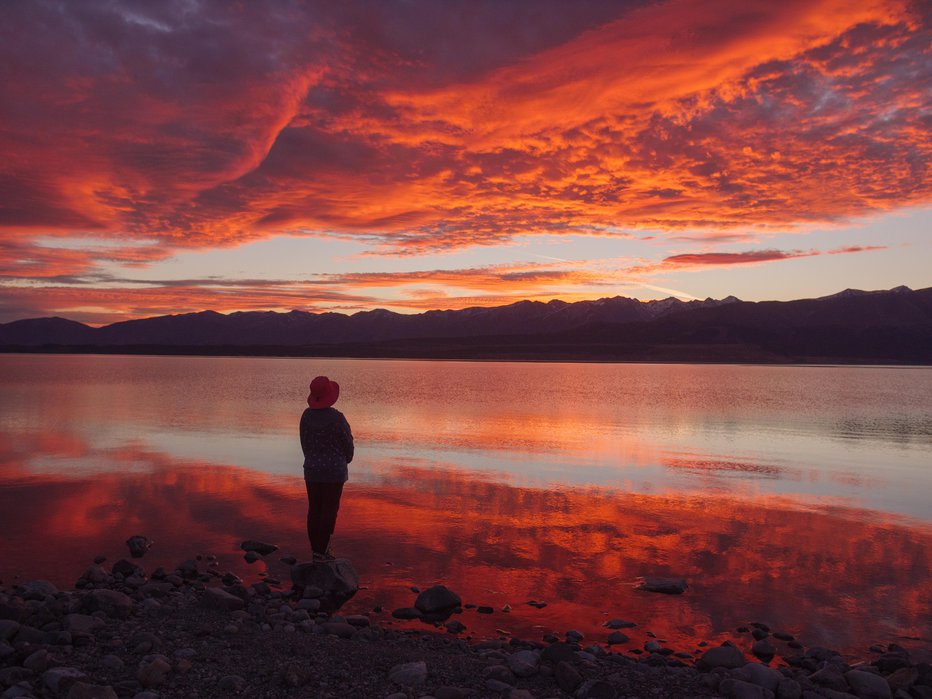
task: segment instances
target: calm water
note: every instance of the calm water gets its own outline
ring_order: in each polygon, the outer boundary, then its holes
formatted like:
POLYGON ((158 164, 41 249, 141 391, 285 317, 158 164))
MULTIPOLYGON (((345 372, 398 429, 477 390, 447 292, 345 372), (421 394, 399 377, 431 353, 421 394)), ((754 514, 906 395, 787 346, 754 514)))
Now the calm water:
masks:
POLYGON ((483 363, 355 360, 4 355, 0 360, 0 575, 4 582, 39 577, 70 585, 96 554, 122 558, 127 535, 144 532, 157 542, 143 562, 150 570, 200 553, 218 555, 221 566, 251 580, 265 572, 287 580, 287 569, 272 555, 267 564, 247 565, 236 550, 242 538, 266 539, 303 558, 309 553, 303 527, 305 506, 297 428, 309 379, 320 372, 342 383, 341 408, 352 424, 358 445, 333 546, 352 560, 366 587, 347 607, 348 612, 412 605, 410 586, 445 582, 470 602, 497 608, 490 617, 467 610, 460 618, 476 637, 506 633, 537 638, 544 632, 580 629, 593 641, 606 638, 601 623, 612 616, 635 620, 631 646, 639 647, 648 630, 686 652, 698 642, 741 637, 734 628, 754 620, 797 634, 805 643, 829 645, 857 655, 877 640, 927 648, 932 634, 932 368, 902 368, 483 363), (637 579, 647 575, 677 575, 690 580, 688 593, 676 598, 637 591, 637 579), (530 599, 549 603, 541 611, 525 604, 530 599))

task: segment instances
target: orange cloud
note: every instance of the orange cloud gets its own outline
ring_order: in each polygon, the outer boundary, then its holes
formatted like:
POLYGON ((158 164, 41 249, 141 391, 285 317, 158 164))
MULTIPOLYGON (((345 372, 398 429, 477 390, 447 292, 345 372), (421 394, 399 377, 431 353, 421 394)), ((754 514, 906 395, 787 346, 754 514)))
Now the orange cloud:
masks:
POLYGON ((181 21, 168 5, 132 9, 104 2, 62 6, 33 3, 2 9, 11 36, 0 48, 0 145, 6 157, 0 168, 0 274, 17 280, 93 274, 102 261, 138 266, 185 249, 230 246, 279 234, 343 236, 364 242, 374 252, 418 254, 502 243, 519 234, 626 235, 622 231, 650 229, 658 238, 728 241, 931 202, 926 76, 930 52, 920 7, 903 0, 794 0, 777 4, 764 0, 667 0, 640 6, 580 1, 569 7, 478 3, 459 13, 423 1, 399 7, 345 3, 314 9, 296 6, 190 9, 181 21), (51 249, 44 239, 92 236, 117 241, 93 250, 51 249), (121 247, 128 239, 154 244, 131 252, 121 247))

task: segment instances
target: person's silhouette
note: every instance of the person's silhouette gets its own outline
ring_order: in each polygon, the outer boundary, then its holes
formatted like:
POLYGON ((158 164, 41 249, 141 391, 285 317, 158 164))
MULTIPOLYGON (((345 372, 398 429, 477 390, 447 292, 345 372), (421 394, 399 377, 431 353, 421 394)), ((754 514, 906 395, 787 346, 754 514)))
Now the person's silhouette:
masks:
POLYGON ((307 401, 309 407, 302 414, 299 427, 300 440, 305 459, 303 467, 308 499, 307 530, 314 560, 329 560, 334 558, 329 549, 329 543, 334 530, 344 484, 348 478, 348 464, 352 461, 354 453, 354 443, 350 426, 342 413, 332 407, 339 396, 339 385, 324 376, 318 376, 310 384, 310 392, 307 401))

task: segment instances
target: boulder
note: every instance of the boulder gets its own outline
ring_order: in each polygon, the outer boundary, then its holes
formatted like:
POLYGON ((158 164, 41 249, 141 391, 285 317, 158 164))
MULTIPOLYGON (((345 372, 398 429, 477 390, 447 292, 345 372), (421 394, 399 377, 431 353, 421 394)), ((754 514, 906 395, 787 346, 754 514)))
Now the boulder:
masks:
POLYGON ((582 676, 569 662, 561 661, 556 666, 554 673, 555 680, 560 689, 569 694, 573 693, 582 682, 582 676))
POLYGON ((518 677, 529 677, 537 673, 540 661, 540 657, 537 652, 529 650, 519 650, 509 656, 507 661, 509 669, 518 677))
POLYGON ((421 592, 418 596, 415 602, 415 607, 425 614, 432 614, 450 611, 453 609, 462 605, 461 598, 454 592, 450 590, 444 585, 435 585, 421 592))
POLYGON ((892 694, 890 685, 884 677, 864 670, 852 670, 847 672, 844 676, 853 693, 860 699, 891 699, 892 694))
POLYGON ((133 558, 142 558, 151 547, 153 542, 145 536, 139 535, 130 536, 126 541, 126 545, 128 546, 130 553, 133 558))
POLYGON ((785 678, 778 670, 759 663, 748 663, 733 672, 732 676, 736 679, 742 680, 760 686, 775 693, 781 681, 785 678))
POLYGON ((308 587, 312 586, 321 590, 321 594, 318 598, 321 603, 321 610, 329 612, 335 611, 355 595, 359 588, 358 576, 348 559, 336 559, 332 561, 300 563, 291 568, 291 577, 294 587, 302 591, 308 587))
POLYGON ((278 549, 278 546, 254 540, 246 540, 241 543, 240 548, 246 552, 254 552, 260 555, 264 556, 272 553, 278 549))
POLYGON ((720 667, 728 669, 733 669, 741 667, 746 664, 744 657, 740 650, 736 647, 732 645, 728 644, 711 648, 704 653, 697 662, 698 667, 702 670, 708 671, 720 667))
POLYGON ((26 600, 44 600, 46 597, 53 596, 58 593, 58 588, 50 582, 45 580, 34 580, 17 587, 17 592, 19 596, 26 600))
POLYGON ((643 581, 638 588, 645 591, 666 594, 681 594, 688 588, 688 584, 686 580, 682 578, 660 577, 645 577, 643 581))

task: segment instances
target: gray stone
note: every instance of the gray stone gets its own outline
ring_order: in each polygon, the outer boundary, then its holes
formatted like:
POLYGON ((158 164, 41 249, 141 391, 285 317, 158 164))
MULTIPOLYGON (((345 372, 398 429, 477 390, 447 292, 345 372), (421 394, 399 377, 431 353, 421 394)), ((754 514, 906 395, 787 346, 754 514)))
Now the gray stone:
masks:
POLYGON ((358 574, 347 559, 336 559, 331 561, 320 562, 300 563, 291 568, 291 578, 295 587, 305 589, 310 586, 316 587, 322 591, 318 598, 321 602, 321 609, 328 612, 334 611, 355 595, 359 588, 358 574))
POLYGON ((697 663, 700 669, 708 671, 720 667, 728 669, 733 669, 744 666, 746 662, 743 655, 739 649, 731 645, 724 645, 716 647, 710 648, 700 658, 697 663))
POLYGON ((92 635, 96 630, 106 625, 104 621, 98 617, 89 615, 75 613, 66 615, 63 620, 63 625, 64 629, 73 633, 92 635))
POLYGON ((418 596, 415 602, 415 607, 425 614, 432 614, 449 611, 462 605, 460 596, 443 585, 435 585, 421 592, 418 596))
POLYGON ((108 616, 116 618, 126 618, 130 616, 134 608, 133 600, 122 592, 108 589, 94 589, 84 597, 84 606, 89 612, 101 611, 108 616))
POLYGON ((319 610, 321 606, 321 603, 319 599, 301 599, 298 603, 297 608, 301 610, 305 610, 309 612, 315 612, 319 610))
POLYGON ((802 695, 802 689, 800 684, 796 680, 789 678, 783 678, 779 683, 775 692, 777 699, 800 699, 802 695))
POLYGON ((555 680, 560 689, 569 694, 573 693, 582 681, 582 676, 569 662, 561 661, 556 666, 554 673, 555 680))
POLYGON ((454 634, 462 633, 467 627, 463 623, 458 620, 452 620, 445 625, 445 627, 449 633, 454 634))
POLYGON ((108 576, 107 572, 101 567, 95 564, 88 567, 82 575, 81 578, 87 582, 98 584, 105 582, 108 576))
POLYGON ((574 629, 572 629, 566 632, 566 638, 568 642, 573 643, 578 643, 585 639, 585 635, 581 632, 574 629))
POLYGON ((18 631, 20 627, 20 623, 19 622, 7 619, 0 619, 0 641, 4 641, 12 639, 18 631))
POLYGON ((58 588, 50 582, 45 580, 34 580, 17 587, 17 592, 19 596, 26 600, 43 600, 48 597, 58 594, 58 588))
POLYGON ((537 673, 540 662, 540 657, 537 652, 529 650, 519 650, 508 657, 507 661, 509 669, 518 677, 529 677, 537 673))
POLYGON ((637 626, 636 622, 628 621, 624 620, 615 618, 608 621, 604 623, 604 626, 610 629, 632 628, 637 626))
POLYGON ((754 642, 751 650, 752 654, 766 662, 773 658, 776 652, 775 647, 765 638, 754 642))
POLYGON ((147 663, 143 663, 137 673, 137 678, 142 685, 146 688, 156 687, 164 683, 171 670, 171 666, 165 657, 158 656, 147 663))
POLYGON ((541 660, 555 665, 563 661, 571 662, 575 660, 575 652, 573 648, 570 644, 563 642, 555 642, 543 649, 541 653, 541 660))
POLYGON ((117 672, 123 669, 125 665, 121 658, 113 654, 106 654, 100 660, 101 666, 111 671, 117 672))
POLYGON ((118 699, 118 696, 112 686, 91 684, 79 681, 73 683, 65 699, 118 699))
POLYGON ((248 552, 255 552, 262 556, 270 554, 279 549, 278 546, 254 540, 247 540, 242 542, 240 546, 241 550, 248 552))
POLYGON ((211 587, 204 590, 201 600, 203 606, 210 608, 232 611, 240 610, 244 608, 245 604, 244 600, 219 588, 215 588, 211 587))
POLYGON ((656 577, 645 577, 638 589, 646 591, 667 594, 682 594, 688 588, 688 584, 686 580, 682 578, 656 577))
POLYGON ((607 642, 609 645, 622 644, 629 642, 630 638, 624 633, 620 631, 614 631, 608 635, 607 642))
POLYGON ((427 664, 423 660, 414 662, 397 665, 391 668, 389 672, 388 679, 393 683, 408 686, 421 686, 426 683, 428 674, 427 664))
POLYGON ((881 676, 862 670, 852 670, 844 674, 852 692, 860 699, 892 699, 892 692, 889 683, 881 676))
POLYGON ((776 692, 778 686, 784 677, 780 672, 775 669, 759 663, 748 663, 733 672, 732 676, 736 679, 742 680, 776 692))
POLYGON ((357 614, 353 615, 348 615, 345 622, 355 627, 362 628, 368 627, 371 625, 371 621, 369 617, 363 614, 357 614))
POLYGON ((848 684, 841 672, 836 666, 827 663, 824 667, 809 676, 809 680, 820 687, 832 689, 838 691, 846 692, 848 689, 848 684))
POLYGON ((126 541, 126 545, 128 546, 130 553, 133 558, 142 558, 152 545, 152 541, 146 537, 141 535, 135 535, 130 537, 126 541))
POLYGON ((418 609, 414 607, 406 607, 404 608, 399 608, 392 611, 392 617, 405 620, 420 619, 424 614, 418 609))
POLYGON ((60 666, 49 669, 42 674, 42 681, 45 687, 51 692, 53 696, 65 696, 72 683, 82 680, 86 678, 86 674, 79 669, 65 666, 60 666))
POLYGON ((661 651, 664 647, 656 640, 650 640, 644 643, 644 650, 650 653, 657 653, 661 651))
POLYGON ((49 634, 37 628, 27 625, 21 625, 14 638, 14 643, 18 644, 23 643, 27 643, 35 645, 40 645, 49 642, 49 634))

